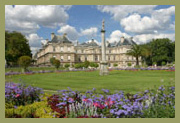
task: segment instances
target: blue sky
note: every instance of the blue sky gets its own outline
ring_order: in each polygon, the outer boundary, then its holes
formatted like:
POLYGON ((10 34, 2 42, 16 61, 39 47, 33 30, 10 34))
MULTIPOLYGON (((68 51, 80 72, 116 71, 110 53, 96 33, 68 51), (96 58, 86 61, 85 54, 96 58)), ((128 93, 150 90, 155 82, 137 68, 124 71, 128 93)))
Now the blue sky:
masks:
POLYGON ((41 47, 41 42, 44 42, 45 38, 50 40, 50 34, 53 32, 58 35, 63 35, 63 33, 67 33, 68 38, 72 41, 86 42, 94 38, 97 42, 101 43, 100 35, 100 31, 101 27, 102 19, 105 19, 106 39, 111 42, 118 41, 122 35, 127 38, 132 37, 136 43, 145 43, 149 41, 154 38, 164 38, 168 37, 172 40, 175 40, 175 6, 167 5, 135 5, 131 6, 119 5, 99 5, 101 6, 93 5, 73 5, 63 6, 65 5, 47 6, 15 5, 14 7, 7 5, 5 8, 5 22, 6 30, 13 31, 17 31, 21 32, 26 36, 29 41, 31 48, 33 52, 41 47))

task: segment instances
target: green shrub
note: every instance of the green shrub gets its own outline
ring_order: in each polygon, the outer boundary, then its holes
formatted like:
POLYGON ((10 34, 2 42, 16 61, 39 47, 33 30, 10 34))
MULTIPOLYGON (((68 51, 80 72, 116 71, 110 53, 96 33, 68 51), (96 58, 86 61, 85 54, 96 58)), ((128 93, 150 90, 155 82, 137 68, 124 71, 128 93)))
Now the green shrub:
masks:
POLYGON ((57 113, 52 111, 51 107, 48 105, 47 104, 47 99, 46 95, 47 97, 46 93, 43 98, 44 100, 45 101, 37 102, 36 102, 32 104, 24 106, 14 107, 10 106, 10 103, 9 105, 8 103, 9 106, 6 107, 5 112, 5 117, 8 118, 20 117, 21 118, 54 118, 54 117, 57 113))
POLYGON ((64 67, 67 68, 71 67, 69 66, 71 65, 66 63, 64 67))
POLYGON ((90 62, 88 61, 86 61, 83 63, 83 67, 88 68, 90 64, 90 62))
POLYGON ((116 63, 114 63, 113 66, 116 67, 119 65, 116 63))
POLYGON ((133 65, 131 63, 127 63, 127 64, 129 67, 133 65))
POLYGON ((28 67, 31 63, 31 57, 27 56, 22 56, 18 59, 18 63, 22 68, 22 72, 26 72, 28 67))
POLYGON ((167 63, 163 61, 161 64, 163 66, 167 65, 165 64, 167 63))
POLYGON ((54 67, 55 65, 56 71, 60 66, 60 61, 57 59, 55 59, 53 63, 54 67))

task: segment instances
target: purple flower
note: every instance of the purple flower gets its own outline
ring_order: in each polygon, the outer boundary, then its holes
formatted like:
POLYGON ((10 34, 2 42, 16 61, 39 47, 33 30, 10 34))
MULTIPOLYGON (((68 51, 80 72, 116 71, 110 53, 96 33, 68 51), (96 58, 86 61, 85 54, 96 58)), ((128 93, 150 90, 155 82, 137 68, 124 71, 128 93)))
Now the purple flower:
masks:
POLYGON ((101 90, 105 93, 109 93, 109 90, 107 89, 103 89, 101 90))
POLYGON ((115 110, 114 112, 114 109, 111 109, 110 112, 112 114, 114 114, 115 110))
POLYGON ((56 105, 57 106, 63 106, 67 104, 64 102, 62 102, 56 105))

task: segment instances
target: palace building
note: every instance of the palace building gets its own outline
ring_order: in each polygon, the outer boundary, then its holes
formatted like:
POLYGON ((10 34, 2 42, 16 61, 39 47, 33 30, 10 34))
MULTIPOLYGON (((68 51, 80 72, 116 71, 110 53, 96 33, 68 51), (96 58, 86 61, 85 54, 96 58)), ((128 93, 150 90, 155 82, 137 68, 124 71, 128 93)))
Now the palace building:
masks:
MULTIPOLYGON (((55 57, 55 58, 60 60, 62 66, 63 65, 67 63, 72 64, 80 63, 85 61, 94 62, 99 64, 101 60, 101 46, 96 43, 93 38, 90 42, 78 43, 79 42, 74 43, 67 38, 67 34, 62 35, 62 36, 51 33, 51 39, 50 41, 46 40, 46 43, 42 45, 42 47, 34 56, 36 60, 37 60, 36 65, 41 66, 50 66, 50 58, 55 57)), ((136 59, 134 57, 126 55, 127 51, 131 49, 131 46, 135 43, 132 38, 127 38, 121 37, 118 42, 111 43, 107 41, 106 42, 106 58, 109 67, 114 67, 112 66, 117 63, 118 67, 127 67, 128 63, 131 63, 134 67, 136 63, 136 59)))

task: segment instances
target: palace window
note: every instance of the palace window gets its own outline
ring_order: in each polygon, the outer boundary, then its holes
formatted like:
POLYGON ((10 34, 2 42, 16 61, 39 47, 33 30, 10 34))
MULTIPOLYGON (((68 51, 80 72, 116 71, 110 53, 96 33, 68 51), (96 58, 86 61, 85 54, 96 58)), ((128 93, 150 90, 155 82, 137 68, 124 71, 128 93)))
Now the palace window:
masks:
POLYGON ((115 60, 115 55, 114 57, 114 62, 115 60))
POLYGON ((98 56, 95 56, 95 61, 98 61, 98 56))
POLYGON ((63 61, 63 56, 61 56, 61 61, 63 61))
POLYGON ((87 57, 85 55, 85 61, 87 61, 87 57))
POLYGON ((70 61, 71 57, 72 56, 68 56, 68 61, 70 61))
POLYGON ((110 56, 108 56, 108 60, 110 61, 110 56))
POLYGON ((68 47, 68 51, 70 51, 70 47, 68 47))
POLYGON ((61 52, 62 52, 64 48, 62 47, 60 48, 61 52))

